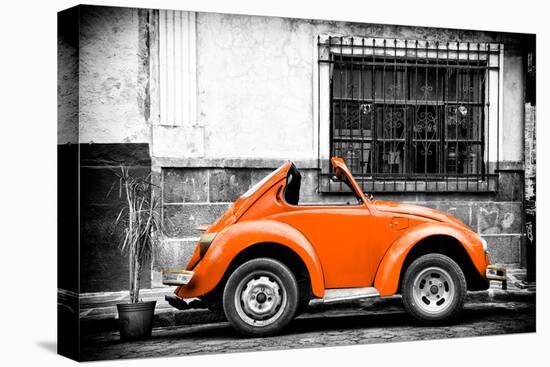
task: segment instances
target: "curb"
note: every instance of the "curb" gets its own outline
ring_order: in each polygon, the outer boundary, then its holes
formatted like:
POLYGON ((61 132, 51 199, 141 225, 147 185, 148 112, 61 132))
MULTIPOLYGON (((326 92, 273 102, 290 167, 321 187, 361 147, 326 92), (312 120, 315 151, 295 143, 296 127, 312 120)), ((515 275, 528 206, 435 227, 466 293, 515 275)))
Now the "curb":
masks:
POLYGON ((518 290, 504 290, 492 288, 486 291, 468 292, 467 301, 484 302, 519 302, 536 303, 536 291, 518 290))

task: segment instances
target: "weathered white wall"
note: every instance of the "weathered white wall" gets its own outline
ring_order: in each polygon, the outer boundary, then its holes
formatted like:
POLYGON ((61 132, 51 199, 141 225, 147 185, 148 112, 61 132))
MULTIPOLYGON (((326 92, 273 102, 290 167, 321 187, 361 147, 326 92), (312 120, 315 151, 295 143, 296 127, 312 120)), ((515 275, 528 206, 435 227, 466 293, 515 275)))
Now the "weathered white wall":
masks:
POLYGON ((57 91, 58 143, 59 145, 68 143, 73 144, 78 143, 78 74, 79 67, 78 62, 78 30, 78 9, 71 9, 58 14, 58 35, 57 44, 58 56, 57 91))
POLYGON ((198 80, 198 123, 206 127, 205 152, 206 157, 305 159, 313 159, 313 123, 312 119, 313 99, 312 82, 313 62, 313 41, 311 30, 307 23, 291 22, 285 19, 200 13, 197 18, 198 80))
POLYGON ((79 98, 80 142, 111 143, 149 142, 150 130, 143 113, 140 109, 139 59, 139 22, 138 9, 127 8, 89 7, 83 6, 80 14, 79 98))
POLYGON ((522 54, 517 50, 508 50, 504 48, 503 83, 503 100, 501 104, 503 122, 502 126, 504 131, 501 131, 503 144, 500 155, 502 161, 523 162, 524 140, 524 86, 525 86, 522 54))
MULTIPOLYGON (((144 74, 144 50, 139 38, 144 26, 140 21, 140 10, 127 8, 91 7, 83 6, 81 11, 78 77, 80 143, 150 142, 155 158, 187 159, 203 158, 207 160, 230 159, 292 159, 298 161, 317 160, 316 139, 317 122, 314 118, 314 67, 317 59, 315 39, 318 34, 413 39, 476 41, 496 42, 498 36, 492 33, 307 20, 207 13, 198 13, 196 17, 197 87, 197 121, 181 128, 157 126, 152 130, 148 121, 156 121, 156 116, 150 116, 145 110, 144 91, 148 82, 154 91, 155 80, 144 74)), ((521 56, 514 52, 506 51, 504 59, 504 74, 502 110, 503 122, 501 160, 521 162, 523 147, 523 82, 521 56)), ((72 119, 69 110, 60 110, 59 142, 69 141, 72 119)), ((60 72, 60 78, 72 77, 76 70, 67 61, 67 69, 60 72)), ((60 90, 60 98, 68 98, 70 91, 60 90)), ((154 92, 150 97, 153 106, 158 96, 154 92)))
MULTIPOLYGON (((317 35, 324 34, 430 40, 472 42, 498 42, 498 36, 493 33, 350 23, 221 14, 198 13, 197 22, 198 124, 204 128, 204 142, 203 157, 208 158, 247 158, 317 160, 316 137, 317 122, 314 118, 314 68, 317 57, 315 41, 317 35)), ((522 161, 523 130, 523 87, 521 57, 506 51, 504 65, 504 90, 500 108, 504 109, 501 133, 504 137, 500 158, 509 161, 522 161)))

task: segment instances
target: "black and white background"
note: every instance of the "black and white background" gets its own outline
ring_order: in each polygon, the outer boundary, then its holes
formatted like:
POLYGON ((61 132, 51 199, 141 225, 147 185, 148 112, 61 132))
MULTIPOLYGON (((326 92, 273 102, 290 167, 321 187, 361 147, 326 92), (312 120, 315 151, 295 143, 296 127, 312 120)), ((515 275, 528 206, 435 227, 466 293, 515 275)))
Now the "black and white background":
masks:
MULTIPOLYGON (((3 292, 4 309, 9 327, 4 344, 10 352, 3 357, 11 360, 31 358, 56 365, 66 362, 53 353, 55 342, 55 295, 56 291, 55 252, 55 155, 56 87, 55 12, 75 4, 58 2, 54 5, 26 4, 25 9, 10 9, 12 22, 3 33, 6 42, 3 60, 5 74, 9 81, 4 91, 6 131, 3 155, 6 162, 3 184, 9 204, 3 214, 6 218, 5 256, 4 281, 7 286, 3 292), (14 340, 29 340, 26 344, 15 346, 14 340)), ((389 4, 356 4, 344 2, 317 4, 265 4, 261 7, 253 3, 186 3, 185 8, 219 12, 350 20, 363 22, 497 30, 501 31, 538 33, 539 37, 538 52, 539 99, 538 120, 544 122, 544 45, 545 33, 542 7, 527 2, 517 4, 463 2, 444 4, 440 2, 389 4)), ((519 363, 533 357, 545 334, 544 327, 539 327, 536 335, 484 338, 483 343, 475 339, 457 339, 413 343, 274 352, 203 357, 184 360, 199 363, 222 361, 241 365, 246 362, 257 363, 260 359, 277 364, 281 358, 287 361, 345 361, 349 363, 362 358, 379 363, 400 358, 407 363, 411 360, 408 356, 426 354, 450 363, 468 363, 459 359, 467 356, 469 360, 486 360, 519 363), (456 350, 465 351, 457 356, 456 350)), ((175 8, 182 7, 176 2, 134 2, 118 2, 116 5, 175 8)), ((539 300, 544 297, 544 270, 539 265, 538 290, 539 300)), ((544 143, 539 156, 539 182, 544 182, 544 143)), ((545 196, 541 189, 539 198, 540 218, 544 219, 545 196)), ((169 363, 173 361, 148 360, 129 363, 169 363)), ((545 127, 540 123, 539 142, 545 138, 545 127)), ((538 260, 544 259, 544 249, 539 246, 538 260)), ((545 319, 542 311, 537 319, 538 324, 545 319)), ((540 233, 539 243, 544 243, 544 233, 540 233)))

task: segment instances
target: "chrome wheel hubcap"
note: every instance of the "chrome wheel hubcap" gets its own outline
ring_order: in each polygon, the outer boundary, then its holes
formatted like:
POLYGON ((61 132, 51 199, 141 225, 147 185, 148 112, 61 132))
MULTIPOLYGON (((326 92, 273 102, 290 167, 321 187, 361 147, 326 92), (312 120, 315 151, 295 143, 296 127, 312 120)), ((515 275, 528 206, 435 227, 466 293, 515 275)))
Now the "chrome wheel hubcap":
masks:
POLYGON ((273 273, 266 272, 261 274, 253 274, 243 279, 237 287, 234 300, 237 312, 243 321, 252 326, 266 326, 271 324, 280 318, 286 306, 287 298, 286 292, 280 279, 273 273))
POLYGON ((421 271, 416 277, 413 283, 413 297, 415 302, 419 309, 426 313, 436 315, 446 310, 451 305, 456 293, 456 289, 450 274, 444 269, 437 267, 430 267, 421 271))

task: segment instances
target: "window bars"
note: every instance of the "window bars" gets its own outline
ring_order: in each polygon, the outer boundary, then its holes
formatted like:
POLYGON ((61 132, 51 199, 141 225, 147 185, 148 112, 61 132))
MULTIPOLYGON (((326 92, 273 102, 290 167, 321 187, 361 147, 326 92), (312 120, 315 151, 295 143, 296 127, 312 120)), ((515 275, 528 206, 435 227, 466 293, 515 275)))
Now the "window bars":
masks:
MULTIPOLYGON (((360 185, 365 192, 401 192, 405 191, 458 192, 468 191, 481 192, 498 191, 500 69, 502 53, 500 44, 427 41, 320 36, 318 40, 318 83, 329 83, 329 106, 326 114, 319 113, 319 130, 325 125, 330 129, 328 155, 343 157, 360 185), (325 114, 329 118, 326 125, 322 120, 325 114)), ((321 169, 320 187, 323 192, 342 192, 343 186, 330 181, 331 169, 325 166, 321 169)), ((324 154, 319 150, 319 169, 324 154)), ((323 108, 319 97, 319 111, 323 108)))

